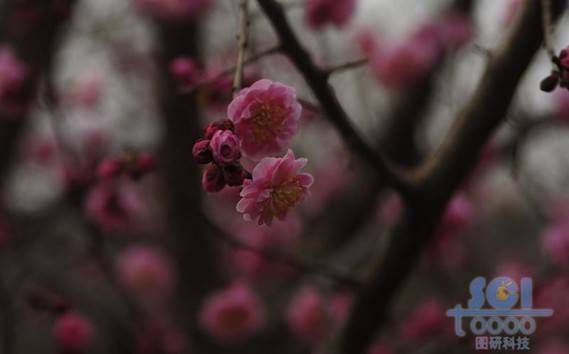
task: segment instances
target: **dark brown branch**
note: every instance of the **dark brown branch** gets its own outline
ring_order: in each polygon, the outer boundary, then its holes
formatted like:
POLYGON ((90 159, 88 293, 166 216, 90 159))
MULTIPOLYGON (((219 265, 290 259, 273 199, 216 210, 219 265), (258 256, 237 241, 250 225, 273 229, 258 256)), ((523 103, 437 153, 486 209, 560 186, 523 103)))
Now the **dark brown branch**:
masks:
POLYGON ((13 157, 15 148, 32 106, 33 101, 36 97, 41 77, 52 64, 53 55, 55 51, 59 32, 72 12, 75 1, 35 0, 23 2, 11 0, 7 0, 0 3, 0 43, 9 45, 15 52, 18 58, 23 61, 28 70, 29 74, 22 90, 18 94, 18 100, 22 102, 23 109, 15 113, 0 113, 0 180, 4 177, 13 157), (25 25, 14 20, 21 17, 17 15, 28 11, 39 15, 25 25))
POLYGON ((327 72, 319 68, 312 60, 309 53, 300 43, 290 26, 282 5, 273 0, 257 0, 260 6, 269 20, 277 34, 283 52, 300 72, 320 104, 325 115, 339 132, 348 146, 372 166, 386 183, 406 198, 410 196, 410 186, 402 176, 396 172, 386 159, 368 144, 355 129, 345 111, 341 105, 328 81, 327 72))
POLYGON ((237 94, 242 87, 243 81, 245 59, 249 38, 249 29, 250 25, 249 20, 249 0, 240 0, 240 9, 239 32, 237 38, 238 43, 237 46, 237 57, 233 88, 233 95, 237 94))
MULTIPOLYGON (((402 217, 393 232, 384 257, 374 267, 366 287, 359 294, 345 326, 341 332, 333 349, 342 354, 360 354, 366 351, 374 336, 384 326, 389 315, 388 311, 398 291, 420 257, 422 252, 431 239, 446 204, 475 166, 479 153, 499 125, 505 120, 506 114, 521 77, 539 48, 543 38, 540 3, 536 1, 525 2, 522 13, 505 43, 491 58, 477 90, 463 110, 441 146, 431 159, 420 168, 414 180, 417 184, 420 195, 416 204, 408 204, 402 217)), ((564 6, 565 1, 551 1, 555 7, 552 13, 559 16, 564 6)))
POLYGON ((360 58, 362 59, 358 59, 344 63, 333 66, 325 70, 325 74, 328 76, 350 70, 358 68, 365 66, 369 62, 368 58, 360 58))

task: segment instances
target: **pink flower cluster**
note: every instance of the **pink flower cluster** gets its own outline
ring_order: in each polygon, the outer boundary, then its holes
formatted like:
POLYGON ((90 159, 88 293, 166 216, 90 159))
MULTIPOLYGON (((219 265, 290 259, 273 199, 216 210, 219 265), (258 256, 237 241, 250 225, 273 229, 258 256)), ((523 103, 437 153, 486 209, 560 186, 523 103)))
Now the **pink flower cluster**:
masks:
POLYGON ((5 46, 0 46, 0 110, 5 112, 12 113, 22 108, 22 100, 21 93, 24 83, 28 76, 28 71, 25 65, 18 60, 13 50, 5 46))
POLYGON ((174 285, 174 280, 173 267, 167 257, 157 248, 150 246, 133 246, 122 252, 119 256, 117 264, 117 271, 121 283, 139 299, 145 304, 151 306, 158 305, 170 295, 174 285))
POLYGON ((448 48, 456 48, 468 42, 472 37, 472 31, 470 21, 464 15, 450 14, 435 22, 429 22, 422 25, 406 39, 401 43, 389 46, 378 45, 370 34, 366 33, 361 34, 359 40, 363 50, 370 58, 370 65, 378 80, 387 87, 397 89, 408 87, 431 71, 439 59, 448 48))
POLYGON ((165 19, 176 20, 181 20, 189 18, 194 18, 204 13, 212 4, 214 0, 133 0, 135 4, 142 12, 165 19))
POLYGON ((233 123, 229 120, 223 120, 209 124, 204 131, 204 138, 197 140, 193 147, 192 152, 195 161, 200 164, 209 164, 202 176, 202 187, 208 192, 217 192, 223 189, 226 185, 231 186, 241 186, 247 174, 247 173, 242 167, 239 161, 241 157, 240 140, 235 133, 233 123))
POLYGON ((85 207, 88 216, 107 232, 126 232, 142 225, 139 223, 144 205, 137 191, 124 184, 120 186, 115 183, 100 183, 92 187, 86 198, 85 207))
POLYGON ((274 217, 284 219, 291 208, 308 198, 310 194, 309 189, 313 182, 313 178, 310 174, 298 172, 308 163, 306 159, 296 159, 293 152, 289 150, 283 158, 265 158, 254 168, 251 179, 245 179, 243 189, 240 194, 241 198, 235 209, 243 214, 246 221, 258 219, 258 223, 270 225, 274 217))
POLYGON ((351 298, 343 294, 337 295, 328 300, 321 293, 318 289, 308 286, 300 290, 293 298, 289 304, 287 312, 287 322, 292 332, 300 338, 311 344, 316 344, 324 338, 333 328, 330 324, 334 323, 339 324, 345 319, 351 304, 351 298))
POLYGON ((272 154, 280 153, 290 145, 292 139, 297 132, 302 109, 292 88, 269 80, 260 80, 248 88, 243 89, 234 99, 228 107, 228 120, 217 121, 208 125, 204 131, 204 138, 197 140, 192 149, 193 159, 199 164, 209 164, 202 176, 202 187, 209 192, 218 192, 226 186, 244 186, 236 209, 243 214, 246 220, 258 219, 259 224, 270 224, 274 217, 282 219, 286 216, 289 210, 307 198, 313 179, 311 175, 298 172, 307 163, 306 159, 296 159, 291 150, 282 158, 266 157, 272 154), (254 167, 252 175, 244 169, 240 162, 242 154, 254 160, 262 160, 254 167))
POLYGON ((73 353, 81 353, 85 351, 92 341, 96 330, 88 319, 77 313, 69 311, 58 317, 53 328, 53 335, 59 348, 66 352, 73 353))
POLYGON ((225 289, 215 292, 206 299, 202 306, 199 319, 202 327, 212 336, 223 342, 233 342, 244 339, 253 335, 260 331, 263 327, 265 323, 265 312, 257 297, 247 284, 240 282, 236 282, 225 289))
POLYGON ((123 175, 135 180, 140 178, 152 171, 156 168, 157 162, 154 155, 146 152, 139 153, 126 153, 120 156, 103 159, 100 163, 97 169, 97 176, 100 180, 107 181, 118 178, 123 175))
POLYGON ((295 89, 282 84, 264 79, 244 89, 235 97, 228 107, 228 118, 235 124, 235 131, 241 140, 241 150, 250 158, 257 159, 281 152, 290 146, 291 141, 298 130, 302 108, 297 99, 295 89))
POLYGON ((330 24, 340 27, 344 26, 348 23, 356 9, 356 0, 307 0, 305 3, 305 21, 311 28, 318 29, 330 24))

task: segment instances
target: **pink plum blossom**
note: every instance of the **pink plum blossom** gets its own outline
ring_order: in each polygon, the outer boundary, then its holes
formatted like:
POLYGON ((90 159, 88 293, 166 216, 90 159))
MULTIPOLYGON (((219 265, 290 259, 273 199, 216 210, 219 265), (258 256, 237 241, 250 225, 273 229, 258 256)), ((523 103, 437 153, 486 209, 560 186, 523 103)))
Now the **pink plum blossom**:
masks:
POLYGON ((349 294, 345 293, 338 293, 331 297, 329 303, 329 312, 332 318, 337 322, 343 322, 347 317, 352 304, 352 298, 349 294))
POLYGON ((400 89, 412 84, 419 78, 426 74, 433 66, 435 57, 434 52, 429 48, 425 49, 416 47, 415 43, 407 42, 395 46, 389 47, 380 52, 370 59, 370 65, 378 80, 388 88, 396 89, 400 89))
POLYGON ((123 285, 143 301, 147 304, 155 304, 168 297, 172 290, 174 285, 173 267, 168 258, 157 248, 150 246, 133 246, 120 253, 117 263, 117 269, 120 281, 123 285))
POLYGON ((301 338, 313 344, 321 340, 325 335, 328 328, 328 315, 326 309, 326 304, 321 294, 316 288, 311 287, 307 287, 300 290, 294 297, 290 303, 287 310, 287 321, 292 332, 301 338))
POLYGON ((74 312, 66 312, 57 318, 54 324, 53 331, 53 335, 58 346, 65 351, 74 352, 83 352, 89 346, 93 339, 95 332, 94 328, 90 321, 81 315, 74 312))
POLYGON ((265 321, 265 312, 254 292, 245 283, 237 282, 227 288, 211 294, 205 301, 202 306, 199 318, 202 327, 210 334, 214 337, 223 342, 232 342, 250 337, 260 331, 264 325, 265 321))
POLYGON ((192 58, 186 57, 177 57, 171 61, 169 69, 172 76, 176 81, 181 88, 187 88, 197 83, 200 78, 202 74, 196 62, 192 58))
POLYGON ((141 214, 143 209, 143 203, 139 195, 133 189, 124 186, 120 188, 113 183, 100 183, 93 187, 87 196, 86 203, 86 208, 87 214, 105 230, 109 232, 125 232, 130 230, 135 226, 137 220, 141 214))
POLYGON ((302 158, 297 160, 290 149, 285 156, 281 158, 268 157, 260 161, 254 169, 252 175, 252 180, 248 179, 244 180, 244 187, 240 194, 241 198, 236 207, 237 211, 241 213, 246 221, 258 219, 259 225, 264 224, 270 225, 274 217, 284 219, 291 208, 304 201, 310 194, 309 189, 313 182, 313 177, 307 173, 299 173, 299 170, 305 166, 308 160, 302 158))
POLYGON ((230 164, 237 161, 241 156, 241 152, 239 147, 240 143, 239 139, 234 133, 229 130, 218 130, 213 136, 210 142, 210 145, 214 160, 219 164, 223 165, 230 164))
POLYGON ((441 237, 445 239, 462 232, 472 221, 474 212, 471 201, 464 194, 458 193, 449 203, 443 215, 441 223, 439 227, 439 232, 442 236, 441 237))
POLYGON ((442 41, 443 45, 453 48, 462 46, 469 42, 474 36, 471 22, 468 16, 454 13, 456 14, 450 14, 444 17, 439 21, 441 41, 442 41))
POLYGON ((425 339, 442 333, 446 327, 447 323, 447 319, 445 313, 445 308, 438 300, 432 299, 434 300, 429 300, 419 305, 410 316, 410 317, 406 319, 401 328, 402 337, 406 340, 417 341, 425 339))
POLYGON ((228 106, 228 118, 235 124, 235 131, 241 140, 242 151, 250 157, 258 159, 273 154, 283 152, 290 144, 292 139, 298 130, 302 108, 297 99, 295 90, 283 84, 264 79, 256 82, 248 88, 242 90, 228 106))
POLYGON ((318 29, 330 24, 340 27, 345 26, 352 17, 356 7, 356 0, 307 0, 305 3, 305 21, 311 28, 318 29))
POLYGON ((178 328, 174 326, 166 319, 162 317, 154 317, 145 322, 139 332, 136 339, 136 354, 154 354, 158 353, 165 354, 177 354, 185 352, 187 349, 187 340, 178 328))

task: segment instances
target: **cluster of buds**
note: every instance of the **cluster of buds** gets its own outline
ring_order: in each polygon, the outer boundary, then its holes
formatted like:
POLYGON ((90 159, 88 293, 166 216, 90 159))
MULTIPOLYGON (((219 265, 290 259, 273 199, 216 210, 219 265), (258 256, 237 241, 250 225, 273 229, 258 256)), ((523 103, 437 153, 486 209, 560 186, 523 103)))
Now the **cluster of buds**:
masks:
POLYGON ((100 163, 97 169, 97 177, 102 180, 112 180, 118 178, 123 175, 135 180, 139 179, 148 173, 154 170, 157 164, 155 156, 149 153, 142 152, 140 153, 127 152, 119 156, 103 159, 100 163))
POLYGON ((551 61, 556 65, 556 69, 552 70, 550 75, 545 78, 541 81, 540 86, 541 90, 545 92, 551 92, 558 86, 563 87, 561 88, 569 89, 569 46, 560 52, 559 56, 554 56, 551 61))
POLYGON ((198 163, 208 165, 204 171, 202 177, 202 186, 208 193, 217 192, 223 189, 226 185, 231 186, 241 186, 244 180, 248 175, 239 162, 241 156, 240 141, 234 131, 234 124, 229 120, 221 120, 209 124, 204 130, 204 137, 197 140, 194 145, 192 151, 194 160, 198 163))

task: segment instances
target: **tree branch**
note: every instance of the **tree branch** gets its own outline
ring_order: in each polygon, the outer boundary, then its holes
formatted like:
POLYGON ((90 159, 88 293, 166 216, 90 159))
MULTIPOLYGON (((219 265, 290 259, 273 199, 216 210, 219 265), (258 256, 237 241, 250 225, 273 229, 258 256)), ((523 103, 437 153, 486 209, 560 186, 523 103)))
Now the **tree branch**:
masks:
POLYGON ((320 104, 325 115, 336 128, 348 146, 372 166, 386 183, 405 198, 411 198, 411 187, 403 177, 397 173, 384 157, 366 143, 353 126, 347 114, 341 105, 328 81, 328 73, 315 65, 306 49, 301 45, 297 37, 293 32, 289 24, 282 5, 273 0, 257 0, 260 6, 272 25, 278 37, 283 52, 300 72, 320 104))
MULTIPOLYGON (((418 171, 413 180, 416 184, 419 195, 416 204, 407 204, 404 213, 393 231, 385 256, 373 268, 366 287, 359 294, 346 324, 338 337, 333 350, 345 354, 360 354, 366 351, 374 336, 384 326, 389 314, 388 310, 404 281, 420 258, 422 252, 432 238, 434 231, 448 201, 475 166, 479 153, 499 125, 503 122, 520 79, 540 46, 543 38, 543 28, 540 24, 542 14, 539 1, 524 2, 523 10, 506 42, 491 58, 477 90, 463 110, 440 148, 418 171)), ((566 3, 561 0, 552 1, 554 8, 553 15, 559 16, 566 3)))
POLYGON ((240 0, 240 13, 238 41, 237 56, 235 75, 234 79, 233 90, 234 96, 242 88, 243 78, 244 65, 249 36, 249 0, 240 0))

